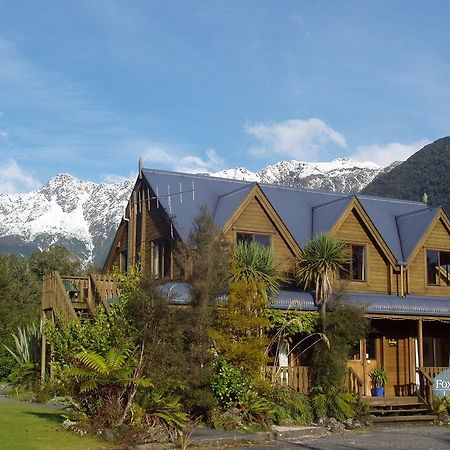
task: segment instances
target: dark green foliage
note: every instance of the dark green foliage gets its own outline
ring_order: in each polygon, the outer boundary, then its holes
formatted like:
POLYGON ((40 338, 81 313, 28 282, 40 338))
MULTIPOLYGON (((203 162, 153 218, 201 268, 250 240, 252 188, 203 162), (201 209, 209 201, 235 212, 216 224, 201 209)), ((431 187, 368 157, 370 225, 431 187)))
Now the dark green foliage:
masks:
POLYGON ((212 383, 212 387, 215 396, 218 400, 221 407, 226 408, 238 403, 243 399, 245 393, 254 388, 254 381, 249 376, 244 374, 242 370, 232 366, 222 359, 217 362, 213 380, 212 383))
POLYGON ((42 280, 43 275, 54 271, 58 271, 63 275, 80 275, 82 272, 82 263, 79 257, 72 253, 63 246, 55 245, 51 245, 47 251, 37 252, 33 253, 30 258, 29 261, 30 270, 36 274, 42 280))
POLYGON ((312 405, 315 416, 318 418, 332 417, 342 422, 348 419, 354 418, 357 414, 359 410, 357 397, 352 392, 344 392, 334 387, 328 388, 326 391, 319 387, 314 390, 312 394, 312 405))
POLYGON ((73 361, 76 355, 81 352, 86 350, 94 352, 105 357, 111 347, 121 348, 125 347, 131 343, 130 330, 126 321, 123 316, 123 305, 120 301, 112 305, 108 314, 101 312, 96 313, 91 321, 87 322, 71 321, 66 322, 58 317, 54 324, 48 321, 44 326, 44 332, 47 338, 47 342, 52 345, 52 353, 53 359, 52 364, 56 377, 60 374, 62 369, 69 366, 73 361))
POLYGON ((215 227, 212 217, 203 206, 195 220, 186 245, 178 248, 176 257, 180 265, 185 268, 186 277, 191 285, 191 305, 179 323, 180 326, 184 325, 184 342, 186 353, 186 361, 182 369, 181 379, 186 383, 186 389, 183 396, 183 401, 193 415, 206 417, 216 404, 211 388, 211 383, 213 374, 212 359, 212 343, 208 333, 211 327, 216 303, 218 298, 227 293, 230 262, 230 247, 221 232, 215 227))
POLYGON ((326 316, 327 303, 331 300, 333 291, 332 286, 333 282, 337 277, 340 270, 344 269, 345 265, 349 260, 349 254, 348 245, 342 241, 337 236, 327 233, 323 233, 317 235, 305 245, 300 256, 297 258, 295 270, 299 285, 305 289, 312 289, 315 291, 316 303, 321 306, 322 317, 324 321, 326 316))
POLYGON ((450 212, 450 137, 444 137, 424 147, 418 152, 413 155, 406 161, 389 172, 379 176, 367 186, 363 189, 362 193, 372 195, 410 200, 421 201, 425 192, 427 194, 430 206, 443 206, 449 214, 450 212))
POLYGON ((230 276, 230 283, 236 283, 243 282, 249 284, 255 284, 261 287, 261 294, 267 299, 267 291, 273 294, 277 291, 281 283, 285 281, 277 271, 274 262, 274 254, 272 249, 263 246, 256 242, 239 242, 234 248, 230 276))
POLYGON ((183 410, 183 406, 179 397, 175 396, 169 392, 165 392, 154 389, 140 389, 137 394, 133 408, 133 423, 137 425, 148 427, 154 427, 160 425, 164 426, 173 435, 175 431, 185 428, 189 418, 183 410))
POLYGON ((326 392, 331 389, 340 389, 343 384, 347 369, 347 363, 349 356, 351 347, 358 342, 366 334, 368 327, 368 321, 364 316, 364 311, 360 308, 347 304, 344 298, 338 297, 330 305, 331 311, 326 315, 325 333, 329 341, 329 345, 323 340, 318 343, 314 348, 312 373, 314 385, 319 386, 326 392))
POLYGON ((144 374, 153 380, 156 385, 161 389, 173 384, 177 380, 182 380, 186 363, 186 352, 184 346, 184 323, 187 309, 170 306, 166 296, 161 295, 156 281, 150 276, 140 276, 138 283, 132 283, 134 287, 126 292, 125 315, 131 327, 131 334, 136 345, 144 345, 143 368, 144 374))
POLYGON ((265 308, 264 314, 268 321, 268 330, 273 333, 281 332, 281 335, 285 337, 290 337, 299 333, 312 334, 319 330, 320 317, 318 313, 314 312, 306 314, 304 312, 300 312, 293 310, 281 310, 270 308, 265 308))
POLYGON ((14 255, 4 255, 0 254, 0 363, 0 379, 7 377, 16 364, 12 356, 4 349, 4 345, 11 347, 15 344, 12 335, 19 328, 39 319, 40 307, 41 284, 36 275, 31 271, 25 259, 14 255))
POLYGON ((276 388, 271 391, 269 398, 274 404, 272 420, 279 425, 306 425, 312 423, 313 419, 313 411, 308 397, 291 389, 276 388))

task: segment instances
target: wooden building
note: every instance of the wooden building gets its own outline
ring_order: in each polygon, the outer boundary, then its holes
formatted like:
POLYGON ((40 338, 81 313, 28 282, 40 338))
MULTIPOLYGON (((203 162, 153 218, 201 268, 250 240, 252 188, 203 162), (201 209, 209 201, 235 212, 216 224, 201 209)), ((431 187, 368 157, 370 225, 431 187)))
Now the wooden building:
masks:
MULTIPOLYGON (((107 275, 115 265, 124 271, 134 264, 160 278, 164 289, 169 290, 179 303, 189 302, 189 287, 183 283, 183 271, 174 258, 174 249, 178 241, 186 241, 194 219, 202 206, 207 208, 216 224, 230 241, 253 240, 273 248, 277 264, 287 272, 291 271, 295 257, 300 255, 302 247, 316 234, 324 232, 334 233, 350 245, 352 255, 348 276, 337 283, 336 289, 343 289, 349 302, 363 306, 372 324, 372 332, 360 345, 349 364, 349 383, 363 395, 370 395, 369 373, 373 367, 384 366, 388 379, 387 396, 425 395, 433 376, 449 366, 450 324, 450 220, 441 208, 430 208, 425 203, 299 189, 198 175, 147 169, 140 165, 138 177, 103 269, 107 275)), ((282 291, 272 301, 272 308, 300 310, 304 314, 317 309, 312 292, 282 291)), ((286 367, 279 370, 291 373, 289 384, 304 368, 298 367, 299 360, 293 357, 283 360, 286 367)))

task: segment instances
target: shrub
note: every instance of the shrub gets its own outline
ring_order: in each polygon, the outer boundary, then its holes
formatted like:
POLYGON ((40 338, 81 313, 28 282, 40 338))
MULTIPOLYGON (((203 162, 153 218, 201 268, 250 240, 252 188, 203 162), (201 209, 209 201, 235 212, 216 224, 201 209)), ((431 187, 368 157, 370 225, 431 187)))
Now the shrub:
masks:
POLYGON ((330 388, 326 391, 320 388, 315 388, 312 393, 312 401, 311 399, 314 414, 317 419, 327 417, 332 417, 342 422, 348 419, 356 417, 359 409, 357 397, 353 393, 341 391, 335 388, 330 388))
POLYGON ((299 425, 305 425, 311 423, 313 420, 313 411, 309 400, 307 396, 290 389, 276 388, 270 394, 270 399, 275 405, 272 418, 275 423, 281 425, 288 425, 292 424, 299 425))
POLYGON ((230 365, 224 360, 220 360, 217 364, 216 369, 212 383, 212 388, 215 396, 219 402, 220 406, 224 408, 227 408, 241 402, 245 393, 251 391, 254 387, 254 382, 240 370, 230 365))

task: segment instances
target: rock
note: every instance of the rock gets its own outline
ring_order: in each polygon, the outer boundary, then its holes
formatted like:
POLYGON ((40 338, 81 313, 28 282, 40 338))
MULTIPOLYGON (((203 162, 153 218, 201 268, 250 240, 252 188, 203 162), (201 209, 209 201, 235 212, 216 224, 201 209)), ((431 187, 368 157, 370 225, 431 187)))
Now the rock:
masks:
POLYGON ((369 416, 364 416, 362 417, 361 417, 360 421, 364 426, 368 426, 369 427, 373 425, 373 419, 369 416))
POLYGON ((363 427, 362 426, 361 422, 359 420, 355 419, 353 419, 352 422, 354 429, 359 428, 363 427))
POLYGON ((319 417, 317 424, 318 426, 327 427, 329 423, 329 419, 326 417, 319 417))
POLYGON ((329 420, 328 429, 330 431, 333 433, 336 433, 344 431, 345 428, 343 424, 334 418, 330 418, 329 420))
POLYGON ((155 427, 153 428, 149 428, 145 430, 145 436, 144 441, 146 444, 151 443, 164 443, 164 444, 168 442, 168 436, 166 431, 162 428, 155 427))
POLYGON ((443 413, 439 413, 441 414, 438 414, 436 422, 439 425, 449 425, 450 423, 450 419, 449 414, 443 413))
POLYGON ((351 419, 346 419, 343 423, 344 426, 346 430, 352 430, 356 428, 354 425, 353 420, 351 419))
POLYGON ((103 439, 107 441, 111 441, 115 439, 115 433, 110 429, 109 429, 106 428, 101 430, 100 434, 103 439))

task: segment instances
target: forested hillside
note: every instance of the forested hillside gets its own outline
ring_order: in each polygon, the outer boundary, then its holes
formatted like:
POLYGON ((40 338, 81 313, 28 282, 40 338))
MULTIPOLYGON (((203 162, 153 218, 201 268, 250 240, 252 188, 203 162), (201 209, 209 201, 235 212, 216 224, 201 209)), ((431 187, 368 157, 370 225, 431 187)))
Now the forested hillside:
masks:
POLYGON ((387 173, 382 174, 363 189, 361 193, 386 197, 390 197, 421 201, 425 192, 428 197, 428 204, 432 206, 441 205, 450 213, 450 137, 444 137, 424 147, 402 164, 387 173))

